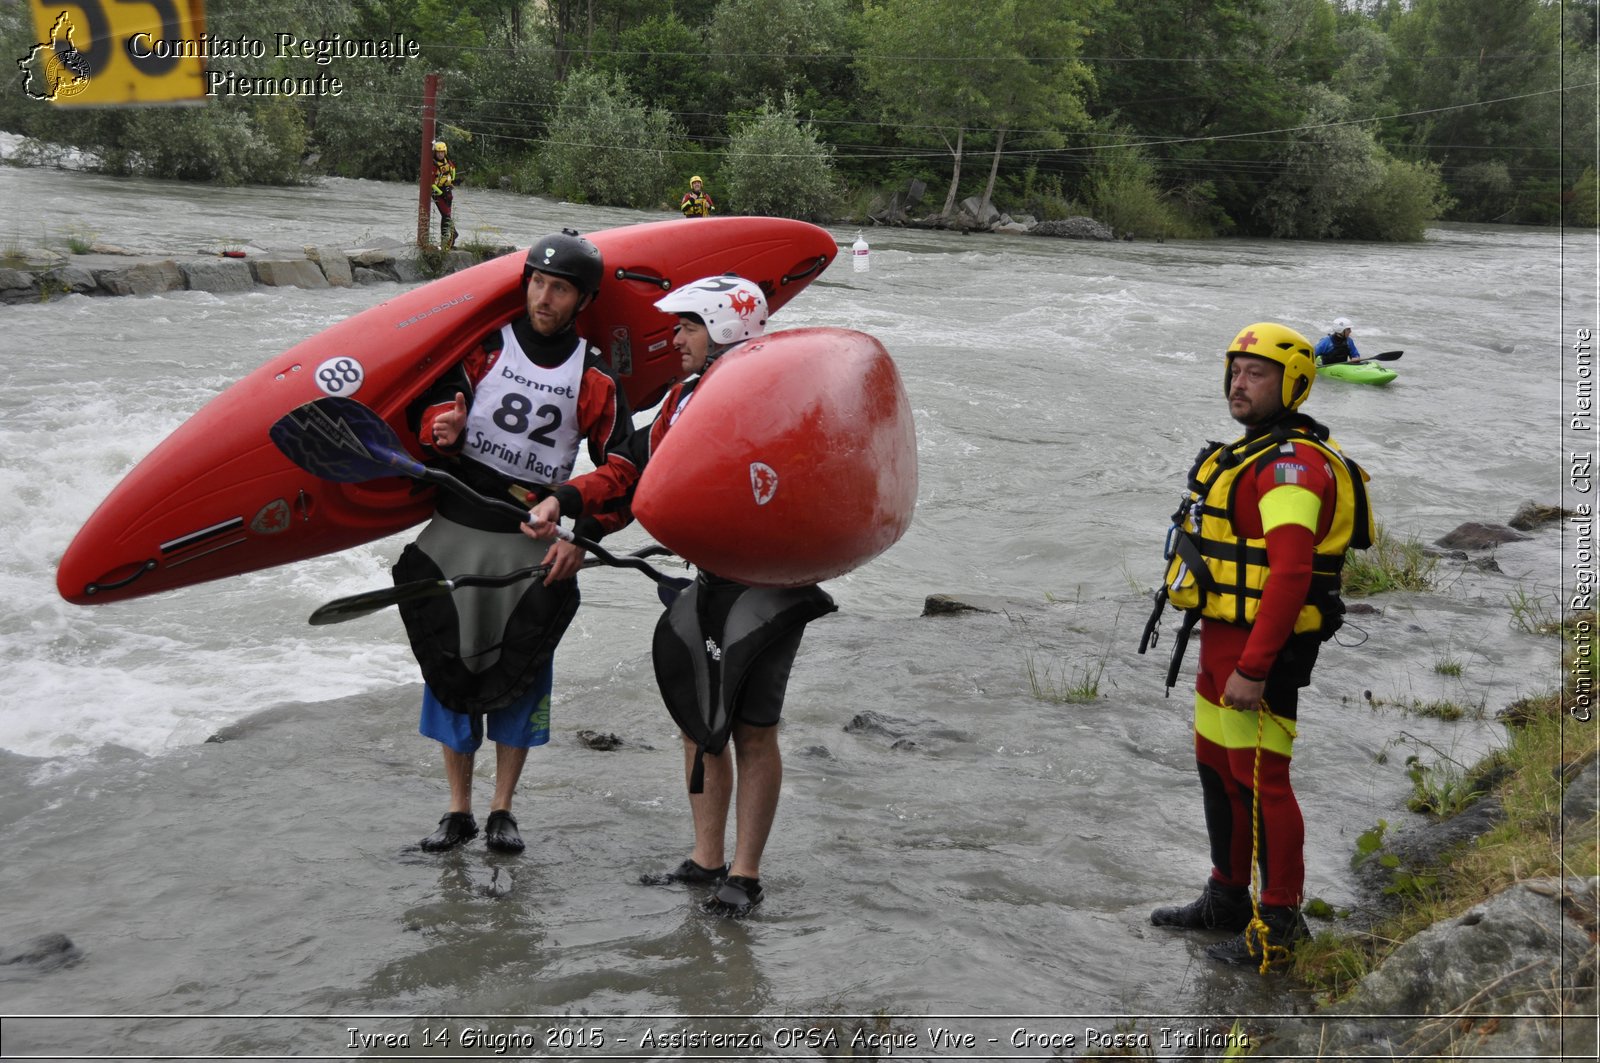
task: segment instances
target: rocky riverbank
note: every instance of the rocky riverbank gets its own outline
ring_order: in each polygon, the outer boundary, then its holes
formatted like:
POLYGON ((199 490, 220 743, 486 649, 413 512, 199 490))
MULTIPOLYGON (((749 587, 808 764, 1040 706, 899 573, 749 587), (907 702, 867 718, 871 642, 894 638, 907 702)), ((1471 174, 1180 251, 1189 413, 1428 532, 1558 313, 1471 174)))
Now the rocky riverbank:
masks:
POLYGON ((394 243, 348 249, 308 244, 300 248, 267 248, 250 246, 222 251, 182 254, 95 244, 82 253, 67 253, 47 248, 17 249, 0 260, 0 303, 10 304, 43 301, 70 294, 92 295, 145 295, 185 290, 225 293, 261 287, 291 286, 312 289, 373 284, 419 282, 453 272, 513 249, 503 248, 425 252, 408 243, 394 243))

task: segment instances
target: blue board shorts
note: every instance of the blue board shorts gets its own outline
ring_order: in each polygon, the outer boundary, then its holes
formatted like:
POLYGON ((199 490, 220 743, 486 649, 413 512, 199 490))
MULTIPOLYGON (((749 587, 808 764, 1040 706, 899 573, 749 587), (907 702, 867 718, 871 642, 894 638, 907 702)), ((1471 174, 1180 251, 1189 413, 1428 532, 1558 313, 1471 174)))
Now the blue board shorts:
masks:
POLYGON ((508 707, 490 714, 463 714, 448 709, 438 701, 431 688, 425 685, 419 727, 421 735, 440 742, 455 752, 466 755, 474 754, 481 745, 485 736, 497 744, 517 748, 532 748, 549 742, 550 700, 553 684, 553 664, 547 664, 528 691, 508 707))

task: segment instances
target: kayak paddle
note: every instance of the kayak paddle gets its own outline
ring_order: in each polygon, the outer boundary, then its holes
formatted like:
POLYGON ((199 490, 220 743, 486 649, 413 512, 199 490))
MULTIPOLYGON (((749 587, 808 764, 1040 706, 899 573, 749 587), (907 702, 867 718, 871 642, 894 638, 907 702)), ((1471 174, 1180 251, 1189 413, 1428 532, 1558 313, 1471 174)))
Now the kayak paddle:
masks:
MULTIPOLYGON (((306 403, 281 416, 268 431, 276 447, 298 467, 331 482, 354 483, 397 476, 408 477, 441 486, 494 510, 526 523, 529 511, 511 502, 484 495, 445 471, 424 465, 409 453, 393 428, 375 411, 356 400, 329 395, 306 403)), ((688 584, 663 574, 638 557, 617 557, 594 541, 559 527, 555 535, 595 555, 604 565, 638 569, 660 585, 677 589, 688 584)))
MULTIPOLYGON (((545 563, 498 575, 466 574, 447 579, 431 579, 417 580, 335 599, 320 606, 309 617, 310 625, 321 626, 344 622, 366 616, 393 605, 449 595, 461 587, 491 587, 504 586, 546 573, 551 565, 545 563)), ((652 543, 628 556, 640 558, 671 553, 665 548, 652 543)), ((580 567, 587 569, 604 563, 598 558, 587 558, 580 567)), ((686 587, 690 581, 685 579, 680 582, 686 587)))
POLYGON ((1384 352, 1362 359, 1364 361, 1395 361, 1399 360, 1404 352, 1402 350, 1384 352))

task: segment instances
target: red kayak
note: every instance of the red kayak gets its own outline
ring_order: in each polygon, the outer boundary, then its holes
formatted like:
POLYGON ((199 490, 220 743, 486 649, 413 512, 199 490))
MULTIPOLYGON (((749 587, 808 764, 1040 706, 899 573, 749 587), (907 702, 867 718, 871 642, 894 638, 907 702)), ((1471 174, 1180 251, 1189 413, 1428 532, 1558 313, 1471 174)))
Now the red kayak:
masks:
POLYGON ((736 349, 715 362, 650 460, 637 488, 632 511, 660 544, 713 573, 756 586, 788 587, 823 581, 857 568, 895 543, 910 525, 917 494, 916 440, 911 410, 898 370, 882 345, 868 334, 836 328, 808 328, 775 332, 736 349))
MULTIPOLYGON (((353 484, 328 483, 296 467, 270 441, 267 430, 282 414, 324 394, 355 398, 376 410, 403 435, 405 408, 488 334, 524 311, 521 272, 525 256, 520 250, 416 288, 339 323, 277 356, 212 400, 144 458, 105 499, 70 544, 58 567, 57 586, 64 599, 81 605, 119 601, 335 552, 389 535, 425 520, 432 513, 432 493, 400 478, 353 484)), ((774 311, 796 295, 830 263, 838 251, 834 237, 815 225, 786 219, 730 217, 663 221, 600 231, 587 237, 601 250, 607 271, 599 296, 579 319, 579 332, 607 354, 636 410, 655 404, 680 373, 680 361, 669 342, 675 319, 652 306, 665 291, 704 276, 733 271, 761 284, 774 311)))

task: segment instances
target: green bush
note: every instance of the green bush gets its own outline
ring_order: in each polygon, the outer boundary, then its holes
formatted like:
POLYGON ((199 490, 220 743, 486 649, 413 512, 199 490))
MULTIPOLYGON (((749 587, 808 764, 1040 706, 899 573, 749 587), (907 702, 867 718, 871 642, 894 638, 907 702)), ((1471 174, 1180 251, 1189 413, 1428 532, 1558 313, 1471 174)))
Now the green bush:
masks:
POLYGON ((816 129, 796 117, 793 96, 786 94, 782 105, 775 107, 770 101, 734 129, 722 173, 727 199, 726 212, 820 220, 828 216, 840 191, 832 166, 832 150, 819 141, 816 129))
POLYGON ((676 185, 669 159, 682 130, 666 110, 646 108, 620 76, 586 72, 571 76, 563 88, 541 157, 541 165, 552 192, 576 202, 642 208, 659 204, 664 190, 676 185))
POLYGON ((1200 231, 1166 197, 1159 186, 1155 162, 1144 148, 1132 142, 1103 148, 1093 156, 1082 197, 1090 214, 1119 234, 1129 233, 1142 237, 1201 235, 1200 231))
POLYGON ((1600 224, 1600 189, 1597 184, 1596 169, 1592 166, 1588 166, 1573 187, 1571 197, 1567 206, 1565 222, 1570 225, 1593 228, 1600 224))
POLYGON ((1351 238, 1381 241, 1421 241, 1428 224, 1438 219, 1450 208, 1451 202, 1436 164, 1410 162, 1386 156, 1379 182, 1342 214, 1340 227, 1344 235, 1351 238))

